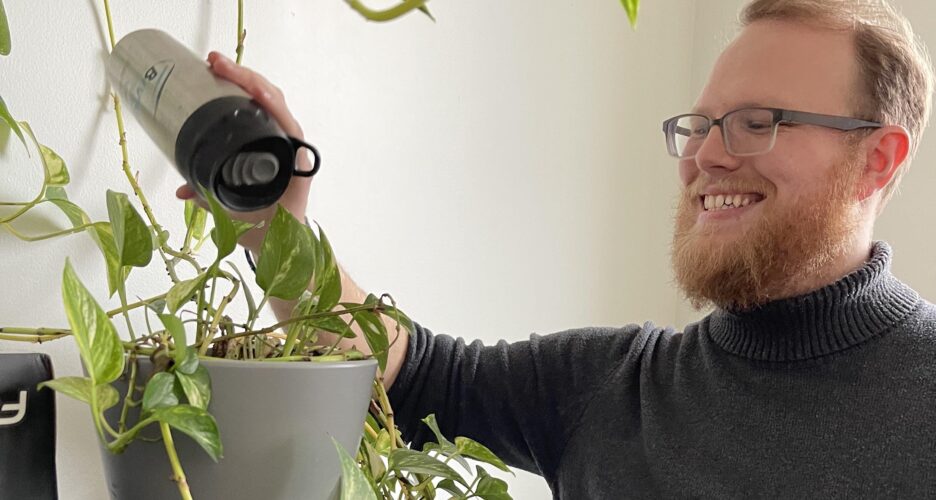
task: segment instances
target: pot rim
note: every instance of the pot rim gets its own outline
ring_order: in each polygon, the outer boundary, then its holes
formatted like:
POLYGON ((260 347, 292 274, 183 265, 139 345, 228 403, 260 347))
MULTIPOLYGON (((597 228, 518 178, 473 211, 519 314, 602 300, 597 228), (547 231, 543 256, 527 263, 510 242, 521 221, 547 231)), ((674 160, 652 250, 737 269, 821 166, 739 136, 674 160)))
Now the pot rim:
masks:
MULTIPOLYGON (((267 367, 281 369, 327 369, 329 368, 340 369, 360 368, 362 366, 372 367, 378 363, 375 358, 371 358, 359 360, 337 361, 320 362, 306 361, 271 362, 267 361, 232 359, 208 357, 199 358, 199 362, 207 366, 257 368, 260 367, 267 367)), ((140 356, 136 360, 141 363, 150 364, 151 360, 145 356, 140 356)))

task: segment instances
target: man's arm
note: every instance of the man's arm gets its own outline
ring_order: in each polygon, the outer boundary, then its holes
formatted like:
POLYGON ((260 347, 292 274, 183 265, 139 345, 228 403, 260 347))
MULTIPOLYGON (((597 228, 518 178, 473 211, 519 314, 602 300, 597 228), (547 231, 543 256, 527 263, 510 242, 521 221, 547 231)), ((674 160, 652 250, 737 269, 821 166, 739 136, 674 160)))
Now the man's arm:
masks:
MULTIPOLYGON (((303 130, 288 108, 282 91, 259 74, 243 66, 238 65, 218 52, 212 52, 207 58, 212 70, 218 77, 226 79, 240 86, 273 117, 287 134, 298 139, 304 139, 303 130)), ((386 369, 383 375, 385 387, 389 388, 398 375, 407 350, 409 338, 404 329, 396 336, 396 321, 384 316, 383 321, 390 335, 391 345, 386 369)), ((276 206, 253 212, 231 212, 232 217, 254 223, 265 222, 262 226, 249 231, 238 241, 257 258, 263 238, 276 210, 276 206)), ((311 182, 311 178, 294 176, 278 203, 299 220, 305 220, 311 182)), ((348 277, 346 272, 339 266, 342 288, 341 302, 362 303, 368 295, 348 277)), ((366 354, 372 353, 357 323, 352 328, 358 337, 351 339, 342 339, 338 346, 344 348, 354 347, 366 354)), ((271 299, 270 304, 278 320, 282 321, 289 318, 296 302, 271 299)), ((178 189, 176 194, 179 199, 192 199, 205 209, 205 204, 187 184, 178 189)), ((297 167, 301 170, 312 170, 307 153, 303 149, 297 157, 297 167)), ((318 338, 327 345, 333 344, 337 337, 324 331, 318 338)))

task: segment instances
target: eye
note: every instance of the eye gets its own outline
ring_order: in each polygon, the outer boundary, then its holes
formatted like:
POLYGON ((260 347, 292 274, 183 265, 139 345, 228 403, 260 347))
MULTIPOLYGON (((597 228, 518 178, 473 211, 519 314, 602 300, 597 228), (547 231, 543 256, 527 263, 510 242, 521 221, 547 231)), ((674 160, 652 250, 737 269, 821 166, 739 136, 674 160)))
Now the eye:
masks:
POLYGON ((744 131, 757 134, 761 134, 769 132, 772 128, 773 124, 769 121, 759 120, 745 120, 742 124, 744 131))

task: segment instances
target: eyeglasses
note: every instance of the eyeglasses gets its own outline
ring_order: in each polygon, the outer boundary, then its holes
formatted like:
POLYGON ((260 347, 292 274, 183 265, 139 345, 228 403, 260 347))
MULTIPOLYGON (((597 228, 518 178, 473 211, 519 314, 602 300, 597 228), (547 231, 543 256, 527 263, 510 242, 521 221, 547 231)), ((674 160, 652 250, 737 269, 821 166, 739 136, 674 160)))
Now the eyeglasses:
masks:
POLYGON ((663 128, 666 138, 667 149, 670 155, 681 159, 694 157, 704 141, 712 127, 718 125, 721 129, 723 141, 727 152, 734 156, 753 156, 767 153, 773 148, 776 138, 778 126, 782 124, 803 124, 816 125, 843 131, 883 127, 880 123, 852 118, 773 108, 744 108, 729 112, 720 118, 713 118, 700 114, 685 114, 676 116, 663 122, 663 128))

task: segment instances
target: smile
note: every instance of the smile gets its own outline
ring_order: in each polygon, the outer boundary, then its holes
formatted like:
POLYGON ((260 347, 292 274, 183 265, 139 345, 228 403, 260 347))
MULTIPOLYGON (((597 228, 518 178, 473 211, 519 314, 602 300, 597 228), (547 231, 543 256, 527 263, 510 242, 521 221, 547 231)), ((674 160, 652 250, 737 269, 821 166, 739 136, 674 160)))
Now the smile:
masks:
POLYGON ((706 195, 700 197, 704 211, 713 211, 737 209, 762 201, 765 197, 757 193, 726 193, 728 194, 706 195))

